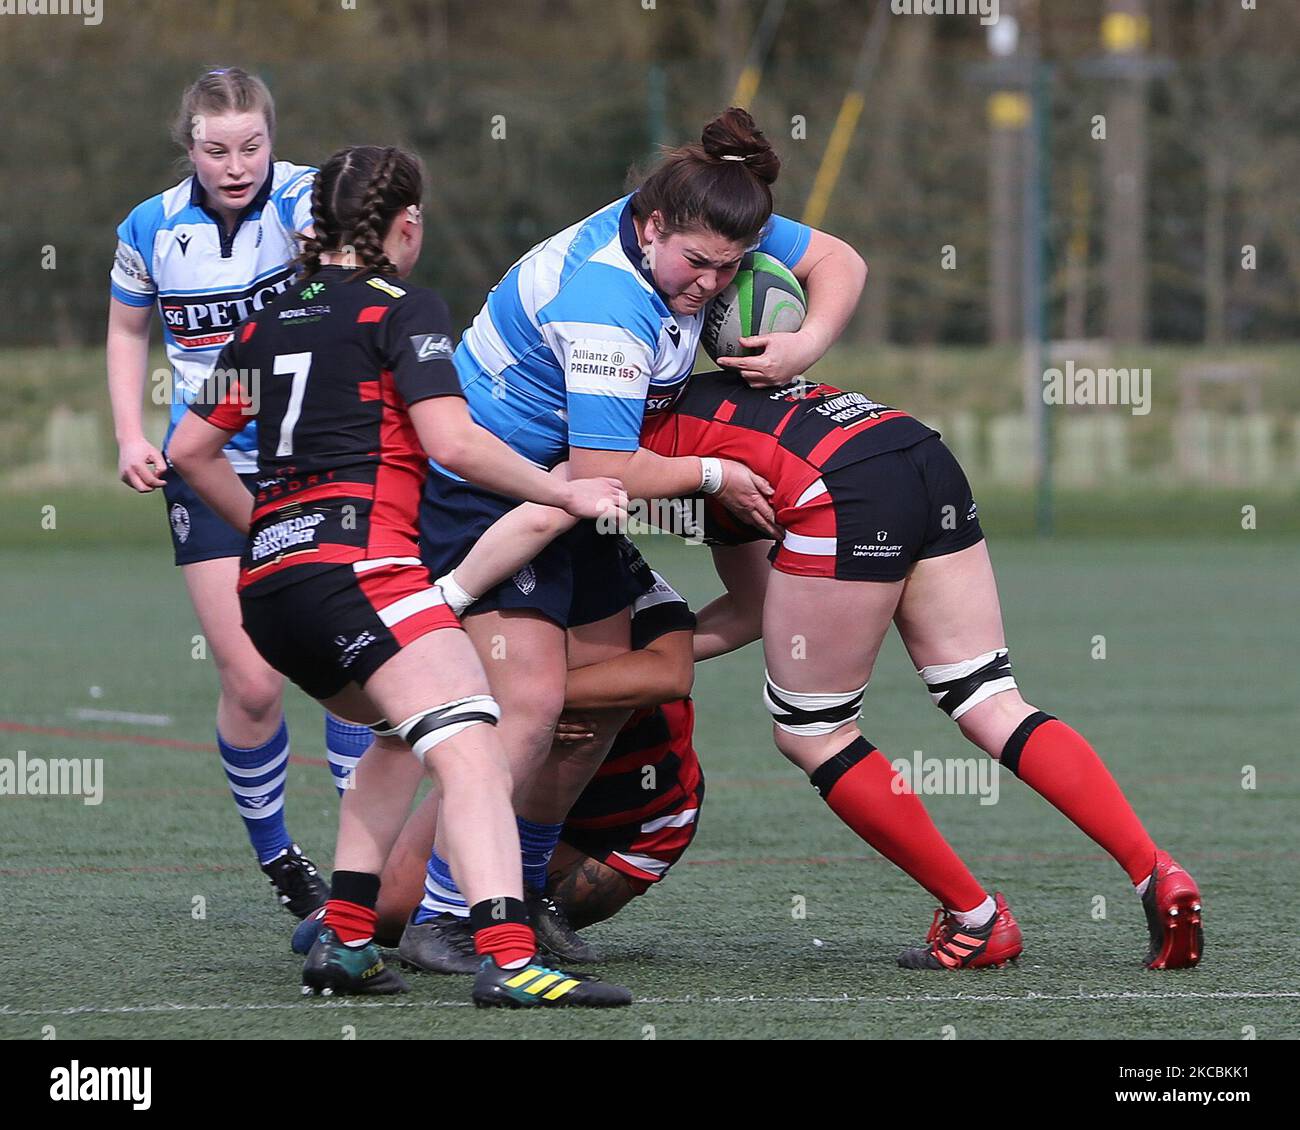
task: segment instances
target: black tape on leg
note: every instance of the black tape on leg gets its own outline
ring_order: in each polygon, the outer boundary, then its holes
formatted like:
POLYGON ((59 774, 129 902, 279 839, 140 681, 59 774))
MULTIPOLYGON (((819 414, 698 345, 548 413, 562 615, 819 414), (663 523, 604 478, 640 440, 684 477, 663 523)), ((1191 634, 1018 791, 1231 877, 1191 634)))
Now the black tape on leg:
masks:
POLYGON ((838 782, 849 770, 876 751, 876 747, 860 735, 857 739, 820 766, 810 775, 810 782, 824 800, 828 797, 831 791, 838 782))
POLYGON ((932 694, 943 694, 936 704, 949 716, 971 697, 983 684, 1010 676, 1012 668, 1008 653, 997 655, 983 666, 965 677, 944 682, 929 684, 929 689, 932 694))
POLYGON ((458 713, 452 712, 444 714, 434 711, 428 713, 408 731, 404 741, 413 749, 418 741, 437 730, 453 724, 480 722, 496 726, 498 720, 495 715, 486 712, 469 710, 458 713))
POLYGON ((1025 745, 1033 731, 1045 722, 1057 720, 1054 716, 1041 711, 1036 711, 1024 719, 1010 737, 1004 747, 999 758, 1001 764, 1015 775, 1019 777, 1019 761, 1025 745))

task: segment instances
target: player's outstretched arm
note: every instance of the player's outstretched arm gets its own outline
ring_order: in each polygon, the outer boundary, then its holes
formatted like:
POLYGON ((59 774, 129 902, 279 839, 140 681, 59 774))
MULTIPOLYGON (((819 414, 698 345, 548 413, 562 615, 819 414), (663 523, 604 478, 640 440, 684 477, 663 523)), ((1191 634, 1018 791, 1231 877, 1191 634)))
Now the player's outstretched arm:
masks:
MULTIPOLYGON (((551 540, 576 525, 577 519, 562 509, 525 502, 503 515, 476 541, 469 553, 450 575, 465 597, 477 599, 494 586, 512 575, 533 559, 551 540)), ((561 463, 549 473, 567 481, 568 463, 561 463)), ((453 601, 453 607, 458 613, 464 610, 453 601)))
POLYGON ((570 480, 552 475, 525 460, 501 440, 472 420, 466 402, 458 396, 440 396, 418 401, 408 409, 423 448, 434 460, 470 481, 503 495, 565 510, 574 517, 591 519, 606 516, 612 521, 625 521, 627 497, 618 481, 610 476, 570 480))
POLYGON ((764 595, 771 569, 767 559, 770 542, 756 541, 736 546, 716 546, 712 551, 716 570, 727 591, 700 610, 694 641, 694 657, 698 661, 726 654, 761 638, 764 595))
POLYGON ((222 450, 238 429, 230 430, 217 426, 193 411, 188 411, 173 432, 169 446, 171 460, 188 485, 218 514, 233 527, 245 534, 249 531, 253 506, 253 497, 243 484, 222 450))
POLYGON ((632 452, 575 447, 570 452, 571 473, 581 475, 605 475, 617 477, 623 484, 628 497, 649 500, 679 497, 704 489, 745 522, 776 537, 775 515, 768 500, 773 496, 773 489, 765 479, 743 464, 729 459, 714 459, 719 480, 710 487, 705 483, 704 460, 694 455, 669 456, 641 447, 632 452))
POLYGON ((623 709, 654 706, 684 698, 691 693, 694 675, 694 660, 691 631, 675 631, 658 637, 645 647, 632 650, 598 663, 569 670, 566 686, 565 712, 579 712, 586 710, 623 709))

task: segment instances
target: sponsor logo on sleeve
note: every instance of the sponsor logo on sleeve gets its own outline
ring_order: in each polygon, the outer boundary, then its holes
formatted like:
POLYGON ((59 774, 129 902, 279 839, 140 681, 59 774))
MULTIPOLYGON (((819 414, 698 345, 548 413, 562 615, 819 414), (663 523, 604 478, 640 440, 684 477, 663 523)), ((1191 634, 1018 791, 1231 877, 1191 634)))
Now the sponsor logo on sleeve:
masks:
POLYGON ((575 341, 569 354, 566 378, 570 391, 603 393, 625 398, 636 398, 644 395, 644 387, 648 382, 648 371, 644 357, 630 351, 627 343, 592 340, 575 341))
POLYGON ((410 337, 418 362, 425 362, 440 358, 450 358, 452 354, 452 345, 449 337, 444 334, 418 334, 410 337))
POLYGON ((153 284, 144 260, 140 253, 123 241, 119 240, 116 251, 114 265, 115 269, 130 279, 148 286, 153 284))

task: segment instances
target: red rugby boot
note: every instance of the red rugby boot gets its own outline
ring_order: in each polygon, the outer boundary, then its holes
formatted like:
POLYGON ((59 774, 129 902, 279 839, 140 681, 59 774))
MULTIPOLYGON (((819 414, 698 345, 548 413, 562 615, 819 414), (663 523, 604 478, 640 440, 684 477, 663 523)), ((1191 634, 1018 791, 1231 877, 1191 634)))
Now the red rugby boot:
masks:
POLYGON ((1203 952, 1202 909, 1200 893, 1193 878, 1166 852, 1157 850, 1155 866, 1142 899, 1150 934, 1150 949, 1144 964, 1149 970, 1188 968, 1197 965, 1203 952))
POLYGON ((986 925, 977 929, 964 926, 942 907, 936 912, 924 946, 906 948, 897 960, 900 967, 914 969, 960 969, 1002 965, 1017 958, 1023 950, 1022 934, 1001 893, 995 893, 995 913, 986 925))

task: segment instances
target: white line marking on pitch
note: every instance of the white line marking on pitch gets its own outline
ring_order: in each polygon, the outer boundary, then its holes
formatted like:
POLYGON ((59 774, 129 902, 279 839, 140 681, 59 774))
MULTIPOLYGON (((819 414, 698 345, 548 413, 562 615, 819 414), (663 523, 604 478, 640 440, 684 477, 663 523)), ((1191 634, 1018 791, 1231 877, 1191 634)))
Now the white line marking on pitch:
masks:
MULTIPOLYGON (((1159 1000, 1253 1000, 1300 999, 1300 991, 1223 991, 1202 992, 1118 992, 1055 994, 1031 992, 1020 995, 994 994, 927 994, 817 997, 811 996, 789 996, 773 997, 752 995, 731 997, 688 996, 668 998, 637 998, 634 1003, 645 1005, 682 1004, 749 1004, 965 1003, 1000 1002, 1004 1003, 1159 1000)), ((313 1008, 420 1008, 468 1007, 471 1001, 369 1001, 344 999, 318 1000, 282 1003, 129 1005, 112 1007, 80 1006, 66 1008, 20 1009, 0 1006, 0 1018, 54 1015, 160 1013, 195 1011, 253 1011, 313 1008)))
POLYGON ((130 724, 156 726, 160 727, 169 726, 174 722, 170 715, 151 714, 90 708, 77 708, 68 711, 77 720, 118 722, 130 724))

